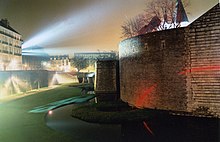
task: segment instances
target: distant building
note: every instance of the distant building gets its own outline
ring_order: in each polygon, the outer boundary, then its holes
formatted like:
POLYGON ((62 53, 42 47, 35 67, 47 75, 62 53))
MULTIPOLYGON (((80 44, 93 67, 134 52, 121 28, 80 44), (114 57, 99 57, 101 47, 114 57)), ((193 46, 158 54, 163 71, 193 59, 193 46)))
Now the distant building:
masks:
POLYGON ((83 52, 81 53, 74 53, 74 57, 82 58, 90 60, 96 60, 109 59, 107 60, 111 59, 115 59, 117 58, 117 54, 114 52, 83 52))
POLYGON ((48 67, 49 70, 60 71, 69 72, 70 70, 70 60, 69 55, 58 55, 54 56, 50 56, 50 59, 48 67))
POLYGON ((112 52, 88 52, 74 53, 73 59, 74 58, 81 58, 88 61, 89 62, 89 66, 86 68, 80 71, 85 72, 89 72, 93 71, 91 72, 95 71, 95 62, 101 60, 116 60, 118 59, 118 55, 117 52, 116 52, 110 51, 112 52))
POLYGON ((49 56, 48 54, 44 52, 43 47, 35 46, 31 47, 25 48, 22 50, 22 56, 23 70, 45 70, 46 68, 46 64, 49 60, 49 56))
POLYGON ((8 20, 6 19, 2 19, 0 22, 0 70, 4 70, 2 71, 9 70, 18 70, 22 69, 22 58, 21 54, 22 50, 21 48, 22 42, 22 36, 10 26, 8 20))

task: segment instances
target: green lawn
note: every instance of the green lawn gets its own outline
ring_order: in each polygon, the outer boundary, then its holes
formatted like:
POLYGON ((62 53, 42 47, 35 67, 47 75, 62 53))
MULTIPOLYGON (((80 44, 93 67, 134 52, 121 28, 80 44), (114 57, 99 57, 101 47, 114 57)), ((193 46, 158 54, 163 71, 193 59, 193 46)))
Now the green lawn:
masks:
POLYGON ((57 101, 69 98, 80 94, 80 88, 70 87, 64 85, 53 89, 34 93, 34 94, 19 98, 9 101, 0 104, 0 142, 62 142, 73 142, 70 137, 66 135, 52 130, 46 126, 44 119, 46 113, 29 113, 29 111, 35 107, 48 104, 57 101))
POLYGON ((127 104, 120 101, 116 101, 114 102, 109 102, 94 104, 96 103, 77 105, 73 107, 72 116, 85 121, 94 123, 109 124, 121 124, 127 122, 139 122, 143 121, 147 119, 152 119, 157 116, 169 117, 168 112, 160 110, 144 109, 133 109, 127 105, 127 104))

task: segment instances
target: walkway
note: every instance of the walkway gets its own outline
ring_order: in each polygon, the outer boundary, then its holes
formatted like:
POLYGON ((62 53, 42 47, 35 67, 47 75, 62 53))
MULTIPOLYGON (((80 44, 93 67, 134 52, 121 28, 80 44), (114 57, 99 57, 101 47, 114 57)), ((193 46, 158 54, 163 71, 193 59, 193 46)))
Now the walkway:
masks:
POLYGON ((88 123, 72 117, 71 114, 73 105, 77 105, 76 104, 72 104, 72 105, 65 106, 54 110, 49 114, 46 117, 46 122, 47 126, 57 131, 65 133, 70 135, 73 140, 77 140, 79 142, 118 142, 120 141, 121 131, 121 125, 105 125, 88 123))
MULTIPOLYGON (((54 125, 58 126, 63 124, 59 122, 65 121, 68 119, 72 124, 76 126, 76 129, 70 133, 67 133, 63 131, 56 131, 48 127, 45 123, 45 118, 46 112, 40 113, 29 113, 29 111, 37 107, 46 105, 51 103, 70 98, 75 97, 72 95, 79 95, 81 90, 73 87, 62 86, 53 89, 40 92, 19 98, 9 101, 4 102, 4 100, 0 106, 0 142, 80 142, 90 142, 91 137, 91 142, 95 140, 92 138, 102 139, 102 141, 106 141, 101 138, 104 138, 99 136, 101 135, 100 130, 102 133, 104 127, 97 125, 95 125, 99 127, 95 127, 91 125, 86 123, 70 117, 70 113, 71 110, 61 112, 69 115, 67 119, 63 120, 62 121, 63 117, 60 117, 61 121, 51 121, 54 125)), ((113 129, 109 128, 106 132, 112 137, 114 135, 111 135, 113 129)), ((63 108, 57 109, 59 110, 63 108)))

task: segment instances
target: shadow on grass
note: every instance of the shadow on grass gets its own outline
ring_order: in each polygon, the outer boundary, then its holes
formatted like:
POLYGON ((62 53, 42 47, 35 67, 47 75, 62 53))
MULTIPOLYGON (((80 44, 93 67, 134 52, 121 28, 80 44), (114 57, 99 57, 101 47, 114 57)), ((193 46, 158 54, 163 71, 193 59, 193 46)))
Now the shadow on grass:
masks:
POLYGON ((134 109, 129 106, 125 103, 121 101, 116 101, 118 102, 114 102, 96 103, 90 103, 77 105, 73 107, 72 114, 73 117, 89 122, 95 123, 106 124, 120 124, 130 122, 138 122, 143 121, 149 118, 153 118, 159 115, 162 116, 168 116, 168 113, 164 111, 159 110, 145 109, 134 109))

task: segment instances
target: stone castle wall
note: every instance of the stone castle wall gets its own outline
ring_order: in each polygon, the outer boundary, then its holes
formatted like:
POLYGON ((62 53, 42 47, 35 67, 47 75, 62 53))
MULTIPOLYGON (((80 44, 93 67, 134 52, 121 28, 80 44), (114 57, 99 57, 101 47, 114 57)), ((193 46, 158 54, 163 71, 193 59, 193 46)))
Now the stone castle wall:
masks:
POLYGON ((26 92, 31 90, 50 86, 52 82, 53 77, 55 73, 56 72, 49 72, 45 70, 34 71, 26 71, 22 70, 20 71, 1 71, 0 74, 0 96, 5 96, 19 93, 26 92))
POLYGON ((189 70, 185 73, 188 77, 188 86, 190 86, 188 89, 189 94, 188 99, 189 97, 188 109, 191 111, 195 110, 199 108, 203 108, 209 112, 220 115, 220 7, 218 3, 217 5, 210 10, 195 21, 189 26, 187 30, 188 34, 189 55, 190 61, 190 73, 189 70))
POLYGON ((119 98, 119 78, 118 61, 116 60, 100 60, 96 62, 96 69, 95 82, 94 87, 95 85, 95 93, 99 95, 100 95, 100 100, 115 100, 119 98))
POLYGON ((187 51, 184 32, 185 33, 184 29, 180 29, 176 30, 171 30, 156 32, 133 38, 124 41, 120 43, 120 59, 121 99, 137 107, 143 107, 163 109, 180 110, 186 110, 187 104, 186 76, 182 76, 178 74, 180 72, 186 67, 187 63, 187 51))
POLYGON ((120 77, 121 99, 137 107, 155 108, 168 110, 185 111, 201 111, 201 113, 210 113, 220 115, 220 47, 220 9, 218 4, 213 8, 194 22, 185 28, 175 29, 151 33, 139 36, 125 40, 120 43, 120 77))

